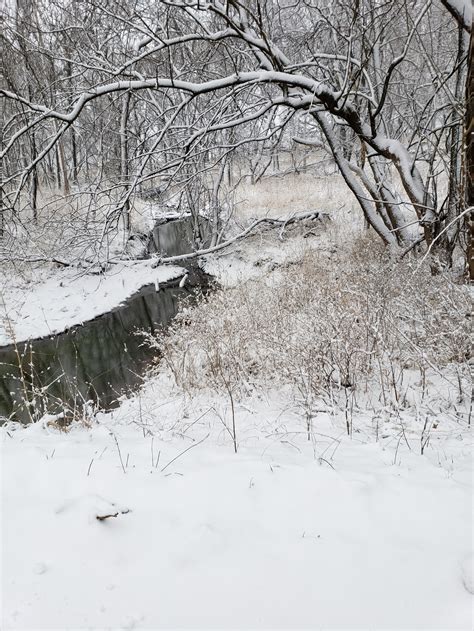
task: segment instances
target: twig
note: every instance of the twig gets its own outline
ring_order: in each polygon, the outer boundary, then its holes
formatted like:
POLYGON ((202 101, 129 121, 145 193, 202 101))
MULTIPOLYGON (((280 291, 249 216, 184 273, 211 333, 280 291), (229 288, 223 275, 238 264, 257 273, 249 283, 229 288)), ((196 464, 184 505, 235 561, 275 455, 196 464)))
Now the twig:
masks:
POLYGON ((74 265, 72 264, 55 258, 39 257, 30 258, 18 257, 0 257, 0 262, 13 262, 17 261, 25 263, 54 263, 60 266, 65 267, 70 267, 74 265))
POLYGON ((202 414, 194 421, 189 424, 183 431, 183 435, 193 426, 200 420, 205 416, 211 411, 213 410, 213 407, 210 407, 207 411, 202 414))
POLYGON ((94 461, 94 458, 92 458, 88 468, 87 475, 88 477, 90 474, 91 468, 94 461))
POLYGON ((425 236, 422 236, 416 240, 408 247, 404 250, 400 256, 400 259, 402 259, 411 251, 425 240, 425 236))
POLYGON ((335 470, 335 467, 326 459, 322 457, 319 457, 318 460, 320 465, 323 462, 327 464, 334 470, 335 470))
POLYGON ((170 461, 161 469, 161 472, 164 472, 168 466, 169 466, 188 451, 204 442, 209 436, 210 434, 209 432, 205 437, 196 443, 189 446, 170 461))

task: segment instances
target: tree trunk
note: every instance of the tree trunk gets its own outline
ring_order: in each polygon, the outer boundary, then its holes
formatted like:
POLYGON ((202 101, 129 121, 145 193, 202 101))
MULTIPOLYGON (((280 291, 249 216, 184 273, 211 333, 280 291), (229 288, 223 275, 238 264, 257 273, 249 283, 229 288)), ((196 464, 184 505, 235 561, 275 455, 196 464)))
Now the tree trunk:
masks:
MULTIPOLYGON (((3 160, 0 160, 0 239, 4 237, 5 227, 5 215, 4 217, 5 212, 3 190, 3 160)), ((3 135, 0 129, 0 140, 4 141, 3 140, 3 135)))
POLYGON ((466 112, 466 197, 467 207, 472 208, 468 217, 468 250, 467 254, 470 280, 474 282, 474 52, 473 33, 471 32, 470 44, 468 58, 468 74, 466 88, 466 101, 467 103, 466 112))
MULTIPOLYGON (((449 180, 447 214, 444 223, 445 233, 438 246, 440 253, 445 259, 448 266, 452 266, 452 257, 459 233, 460 227, 460 222, 456 220, 463 208, 464 202, 462 194, 463 185, 462 178, 462 153, 463 121, 459 119, 458 108, 453 108, 451 119, 451 128, 449 136, 450 152, 449 180)), ((457 63, 458 67, 455 90, 455 101, 460 107, 464 99, 464 76, 465 68, 463 62, 467 52, 469 38, 460 24, 459 27, 457 63)))
POLYGON ((61 169, 60 160, 59 149, 59 145, 56 145, 55 155, 56 165, 56 180, 58 191, 59 189, 60 191, 62 182, 61 177, 61 169))
POLYGON ((64 147, 63 138, 61 138, 58 143, 59 156, 62 173, 63 182, 64 188, 64 193, 67 197, 70 193, 70 187, 66 161, 64 147))
POLYGON ((74 184, 78 185, 78 166, 77 153, 76 132, 73 126, 71 129, 71 140, 72 162, 72 180, 74 184))
POLYGON ((227 160, 222 163, 214 183, 211 202, 212 212, 212 228, 211 247, 217 246, 221 228, 221 213, 219 195, 219 191, 224 178, 225 173, 230 169, 230 165, 227 160))
MULTIPOLYGON (((127 129, 130 105, 130 91, 125 94, 122 109, 120 127, 120 151, 121 175, 122 183, 128 187, 129 173, 128 139, 127 129)), ((123 219, 125 232, 128 235, 130 231, 130 207, 129 198, 127 194, 126 200, 123 206, 123 219)))
MULTIPOLYGON (((76 131, 73 125, 70 130, 71 145, 72 163, 72 180, 73 184, 78 185, 78 165, 77 152, 76 131)), ((69 82, 71 93, 75 93, 74 92, 73 68, 70 59, 67 63, 67 70, 69 78, 69 82)), ((68 56, 72 57, 72 50, 67 49, 68 56)))

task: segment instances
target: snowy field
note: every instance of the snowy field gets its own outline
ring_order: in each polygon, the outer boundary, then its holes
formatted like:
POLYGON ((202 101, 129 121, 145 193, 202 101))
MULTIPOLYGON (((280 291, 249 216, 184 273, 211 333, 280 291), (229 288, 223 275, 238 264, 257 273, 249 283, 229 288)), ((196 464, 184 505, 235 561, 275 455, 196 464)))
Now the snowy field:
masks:
POLYGON ((148 628, 252 629, 277 628, 471 630, 473 622, 472 529, 472 437, 465 426, 447 419, 438 426, 423 457, 419 454, 420 428, 406 418, 406 440, 399 440, 398 428, 387 423, 376 442, 372 418, 357 417, 353 439, 346 437, 343 417, 328 412, 317 415, 313 440, 308 442, 302 423, 285 392, 256 392, 237 406, 239 450, 236 455, 223 425, 229 413, 227 400, 205 394, 186 400, 163 375, 149 381, 145 389, 112 414, 99 415, 89 428, 78 426, 64 434, 45 422, 24 429, 2 428, 3 629, 119 629, 148 628))

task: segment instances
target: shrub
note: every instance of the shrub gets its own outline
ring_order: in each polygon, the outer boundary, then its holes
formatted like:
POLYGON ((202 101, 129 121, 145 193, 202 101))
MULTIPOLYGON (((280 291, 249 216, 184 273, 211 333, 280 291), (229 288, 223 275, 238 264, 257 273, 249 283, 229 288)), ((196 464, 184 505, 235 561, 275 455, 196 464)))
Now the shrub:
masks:
POLYGON ((188 392, 206 387, 235 396, 256 387, 291 385, 305 416, 309 435, 315 407, 320 400, 342 407, 346 411, 347 431, 352 432, 351 410, 368 393, 376 392, 382 406, 409 406, 403 386, 407 371, 418 370, 426 382, 426 370, 442 373, 450 365, 463 372, 469 355, 469 297, 465 287, 457 285, 448 274, 433 277, 425 267, 417 269, 412 262, 395 260, 388 255, 386 250, 367 238, 360 238, 353 247, 333 256, 309 251, 303 255, 299 264, 282 267, 259 279, 242 283, 235 288, 216 291, 195 307, 184 311, 167 331, 151 341, 162 351, 162 362, 170 368, 178 385, 188 392))

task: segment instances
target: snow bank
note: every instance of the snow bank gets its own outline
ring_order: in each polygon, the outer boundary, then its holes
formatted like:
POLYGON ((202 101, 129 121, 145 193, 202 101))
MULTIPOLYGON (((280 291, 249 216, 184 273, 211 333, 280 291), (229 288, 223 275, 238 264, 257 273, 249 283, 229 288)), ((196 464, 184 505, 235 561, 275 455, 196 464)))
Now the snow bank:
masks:
POLYGON ((4 345, 17 341, 41 337, 60 332, 72 326, 80 324, 113 309, 143 286, 152 283, 158 284, 182 275, 185 270, 175 266, 152 268, 151 261, 124 261, 112 266, 105 274, 91 275, 73 268, 58 271, 46 279, 27 285, 23 282, 13 285, 5 280, 0 295, 3 299, 0 303, 0 345, 4 345))

